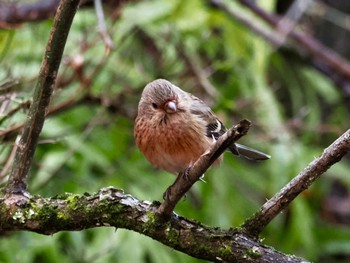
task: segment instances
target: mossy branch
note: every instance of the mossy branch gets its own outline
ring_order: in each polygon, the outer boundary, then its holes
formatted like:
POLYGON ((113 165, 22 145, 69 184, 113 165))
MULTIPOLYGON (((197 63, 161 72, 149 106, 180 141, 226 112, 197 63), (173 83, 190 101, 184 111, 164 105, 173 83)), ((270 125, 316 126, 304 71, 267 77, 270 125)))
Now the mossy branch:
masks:
POLYGON ((0 233, 23 230, 49 235, 62 231, 73 231, 106 226, 129 229, 150 237, 168 246, 197 258, 217 262, 307 262, 300 258, 286 255, 262 244, 237 230, 233 229, 224 230, 216 227, 209 227, 202 224, 176 215, 169 221, 160 220, 156 213, 159 204, 138 200, 130 195, 125 194, 120 190, 110 187, 102 189, 97 193, 80 195, 68 194, 51 198, 34 197, 25 201, 19 195, 13 195, 7 198, 0 198, 0 233))

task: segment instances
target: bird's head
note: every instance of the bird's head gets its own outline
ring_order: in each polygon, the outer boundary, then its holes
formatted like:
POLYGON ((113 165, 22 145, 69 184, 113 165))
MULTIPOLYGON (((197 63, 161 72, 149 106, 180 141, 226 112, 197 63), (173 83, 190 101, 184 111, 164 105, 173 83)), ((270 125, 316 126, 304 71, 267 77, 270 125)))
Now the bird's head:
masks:
POLYGON ((166 80, 162 79, 157 79, 147 84, 143 91, 139 105, 138 111, 144 114, 150 115, 159 114, 174 114, 180 110, 179 105, 179 98, 184 92, 179 88, 174 85, 170 82, 166 80))

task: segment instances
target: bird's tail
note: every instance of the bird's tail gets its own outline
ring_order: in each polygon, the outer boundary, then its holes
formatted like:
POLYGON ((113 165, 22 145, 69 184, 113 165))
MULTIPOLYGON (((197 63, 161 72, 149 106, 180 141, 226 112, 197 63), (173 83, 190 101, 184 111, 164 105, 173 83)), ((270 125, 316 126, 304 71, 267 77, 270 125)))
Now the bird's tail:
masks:
POLYGON ((236 143, 229 147, 229 149, 233 154, 244 157, 251 160, 266 160, 271 158, 271 156, 259 151, 249 147, 239 144, 236 143))

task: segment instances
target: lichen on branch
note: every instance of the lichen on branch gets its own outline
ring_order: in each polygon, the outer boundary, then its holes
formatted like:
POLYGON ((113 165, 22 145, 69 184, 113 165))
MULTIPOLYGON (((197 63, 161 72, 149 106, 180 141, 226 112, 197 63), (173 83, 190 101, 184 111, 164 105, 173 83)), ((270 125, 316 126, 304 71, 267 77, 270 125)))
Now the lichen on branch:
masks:
POLYGON ((49 235, 62 231, 77 231, 90 228, 103 227, 112 227, 129 229, 152 238, 170 247, 194 257, 215 262, 306 262, 305 260, 279 252, 240 232, 236 229, 222 229, 215 227, 208 227, 198 222, 174 215, 170 221, 160 220, 156 213, 160 203, 154 202, 141 201, 118 189, 107 187, 94 194, 66 194, 50 198, 45 198, 38 196, 24 200, 23 196, 13 195, 7 198, 0 197, 0 233, 24 230, 49 235))

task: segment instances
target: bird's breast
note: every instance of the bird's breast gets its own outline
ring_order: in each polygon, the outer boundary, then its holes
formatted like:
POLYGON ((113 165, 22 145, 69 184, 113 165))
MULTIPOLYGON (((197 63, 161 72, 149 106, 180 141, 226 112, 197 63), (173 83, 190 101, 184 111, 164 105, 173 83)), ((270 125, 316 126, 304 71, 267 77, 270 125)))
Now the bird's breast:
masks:
POLYGON ((199 119, 194 119, 192 116, 184 114, 170 114, 163 119, 153 120, 141 119, 136 121, 135 134, 136 143, 141 151, 151 163, 153 165, 158 168, 174 173, 180 172, 187 168, 190 164, 196 161, 206 150, 212 142, 212 140, 206 136, 206 125, 199 119))

